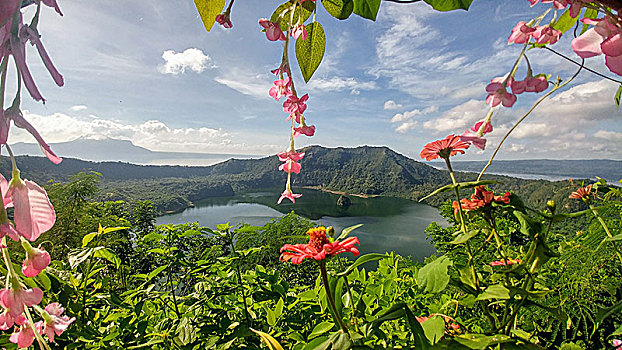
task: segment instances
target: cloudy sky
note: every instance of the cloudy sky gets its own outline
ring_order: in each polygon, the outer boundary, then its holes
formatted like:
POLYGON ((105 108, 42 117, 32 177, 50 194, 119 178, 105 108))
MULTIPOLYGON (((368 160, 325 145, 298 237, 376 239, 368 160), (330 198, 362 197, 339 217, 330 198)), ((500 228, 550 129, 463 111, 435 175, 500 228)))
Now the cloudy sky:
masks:
MULTIPOLYGON (((274 78, 270 71, 279 65, 283 45, 267 41, 256 20, 270 15, 277 1, 237 1, 232 12, 233 30, 216 25, 209 34, 205 31, 192 1, 57 0, 65 16, 61 17, 48 7, 43 10, 40 26, 43 43, 67 82, 63 88, 56 87, 43 66, 34 48, 29 48, 28 59, 36 81, 47 102, 45 106, 25 98, 22 105, 25 117, 36 125, 49 143, 62 142, 82 137, 125 139, 150 150, 270 155, 288 147, 288 126, 281 105, 267 94, 274 78)), ((546 9, 546 4, 530 8, 528 1, 504 0, 475 0, 469 12, 437 13, 422 3, 405 5, 383 2, 376 23, 355 16, 340 22, 319 8, 316 18, 323 25, 327 35, 327 54, 311 82, 305 85, 297 67, 293 67, 298 94, 309 93, 307 120, 317 128, 314 138, 298 137, 296 146, 319 144, 328 147, 370 145, 384 145, 416 159, 424 144, 452 133, 460 133, 487 114, 485 86, 491 78, 508 73, 521 48, 506 43, 510 30, 519 20, 529 20, 546 9)), ((618 85, 584 71, 571 85, 541 104, 504 144, 500 159, 549 158, 579 159, 592 158, 622 159, 622 109, 616 109, 612 99, 618 85)), ((471 150, 460 160, 476 160, 488 158, 503 135, 529 108, 538 95, 522 94, 512 109, 500 109, 493 117, 494 129, 486 151, 471 150)), ((567 80, 577 67, 541 49, 528 53, 535 73, 549 73, 567 80)), ((13 127, 10 142, 34 142, 29 136, 13 127)), ((567 36, 553 47, 574 59, 567 36)), ((586 60, 589 67, 608 73, 601 56, 586 60)), ((520 66, 517 77, 525 76, 525 66, 520 66)))

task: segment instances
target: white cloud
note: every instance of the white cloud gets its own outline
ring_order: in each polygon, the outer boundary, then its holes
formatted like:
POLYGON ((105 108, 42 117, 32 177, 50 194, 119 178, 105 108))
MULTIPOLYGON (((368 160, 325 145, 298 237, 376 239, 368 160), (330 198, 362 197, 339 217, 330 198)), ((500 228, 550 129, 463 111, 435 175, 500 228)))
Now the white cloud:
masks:
POLYGON ((362 90, 374 90, 378 89, 376 82, 372 81, 368 81, 364 82, 356 80, 355 78, 349 77, 345 78, 341 77, 333 77, 328 79, 324 79, 320 78, 312 80, 308 85, 308 88, 312 90, 326 92, 349 90, 351 93, 356 94, 362 90))
POLYGON ((439 117, 425 122, 422 126, 426 129, 438 131, 452 131, 458 133, 470 127, 476 122, 484 118, 489 109, 483 101, 472 99, 447 111, 439 117))
POLYGON ((87 108, 87 106, 83 105, 75 105, 71 107, 71 110, 74 111, 79 111, 86 110, 87 108))
POLYGON ((271 87, 271 82, 275 79, 270 79, 265 73, 259 74, 240 69, 241 68, 231 68, 218 77, 214 78, 215 81, 239 92, 245 95, 252 96, 258 98, 269 98, 268 92, 271 87))
POLYGON ((602 130, 598 130, 594 135, 594 137, 601 138, 606 140, 618 142, 622 142, 622 132, 618 132, 602 130))
POLYGON ((158 69, 159 73, 176 75, 184 73, 188 69, 198 73, 200 73, 209 68, 215 68, 214 64, 210 64, 211 58, 198 48, 189 48, 179 54, 172 50, 163 51, 162 57, 165 61, 164 65, 159 65, 158 69))
POLYGON ((439 111, 438 110, 438 106, 434 105, 421 110, 417 109, 414 110, 396 114, 392 117, 391 122, 394 123, 401 123, 395 129, 396 132, 401 133, 405 133, 409 130, 415 128, 418 124, 418 122, 413 120, 414 117, 417 116, 425 115, 439 111))
MULTIPOLYGON (((156 151, 209 153, 270 153, 280 150, 283 146, 269 145, 250 145, 243 142, 236 141, 236 136, 227 132, 220 128, 201 127, 197 128, 174 128, 159 120, 151 120, 138 124, 133 124, 115 120, 97 119, 82 120, 62 113, 57 113, 47 116, 34 114, 24 111, 24 117, 36 127, 48 143, 54 143, 70 141, 78 138, 101 139, 108 138, 130 140, 136 145, 156 151)), ((13 127, 10 136, 10 143, 21 142, 33 143, 34 139, 28 133, 21 129, 13 127)))
POLYGON ((392 100, 389 100, 384 103, 384 110, 397 110, 403 107, 402 104, 399 104, 392 100))

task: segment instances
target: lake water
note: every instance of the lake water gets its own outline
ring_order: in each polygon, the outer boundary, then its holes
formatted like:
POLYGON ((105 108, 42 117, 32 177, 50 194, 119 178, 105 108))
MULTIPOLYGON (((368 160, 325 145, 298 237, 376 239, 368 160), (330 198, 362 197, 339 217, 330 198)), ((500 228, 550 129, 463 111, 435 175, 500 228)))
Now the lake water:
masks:
POLYGON ((188 208, 184 212, 162 216, 157 219, 158 224, 175 224, 198 221, 200 225, 213 228, 218 224, 229 221, 232 225, 242 223, 261 226, 273 219, 293 211, 324 226, 333 226, 338 235, 343 228, 359 224, 365 225, 350 234, 359 237, 362 254, 374 252, 381 253, 392 251, 402 255, 408 255, 419 262, 436 251, 427 239, 424 230, 430 223, 435 221, 442 225, 447 224, 435 208, 404 199, 383 197, 365 199, 351 196, 352 205, 346 209, 340 208, 336 204, 339 195, 313 190, 295 190, 303 195, 295 204, 287 203, 279 205, 275 204, 281 191, 256 191, 230 197, 211 198, 195 203, 195 208, 188 208))

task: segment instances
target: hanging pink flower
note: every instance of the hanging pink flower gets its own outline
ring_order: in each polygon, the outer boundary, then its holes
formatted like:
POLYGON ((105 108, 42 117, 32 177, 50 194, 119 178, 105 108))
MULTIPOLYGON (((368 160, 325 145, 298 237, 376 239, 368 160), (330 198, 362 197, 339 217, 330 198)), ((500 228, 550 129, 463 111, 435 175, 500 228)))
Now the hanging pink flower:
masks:
POLYGON ((582 58, 587 58, 604 54, 605 56, 605 62, 610 71, 622 76, 622 29, 611 23, 607 18, 603 18, 595 20, 584 18, 581 21, 586 24, 595 25, 578 37, 572 40, 571 47, 576 54, 582 58))
POLYGON ((294 26, 291 30, 291 36, 295 39, 305 40, 307 37, 307 32, 305 28, 304 24, 299 24, 294 26))
POLYGON ((294 130, 294 137, 297 137, 301 135, 305 135, 310 137, 314 135, 315 131, 315 126, 313 125, 311 126, 303 125, 300 127, 295 127, 294 130))
POLYGON ((24 242, 28 248, 26 252, 26 257, 24 261, 22 266, 22 270, 23 274, 27 277, 35 277, 49 265, 51 260, 49 253, 44 250, 39 245, 39 248, 34 248, 30 246, 27 242, 24 242))
POLYGON ((16 324, 19 325, 23 324, 26 320, 25 315, 21 314, 16 317, 13 316, 6 311, 1 314, 0 315, 0 330, 7 330, 13 327, 15 323, 16 324))
POLYGON ((285 171, 287 173, 294 173, 299 174, 301 169, 301 165, 298 163, 289 159, 291 160, 288 160, 284 163, 279 166, 279 170, 285 171))
POLYGON ((281 29, 280 24, 272 22, 267 19, 261 19, 257 22, 265 29, 266 36, 268 40, 273 41, 282 40, 286 40, 285 36, 281 29))
POLYGON ((526 92, 533 92, 538 93, 543 91, 547 89, 549 84, 547 79, 545 75, 541 74, 543 75, 538 75, 534 77, 527 78, 525 81, 526 84, 525 89, 526 92))
POLYGON ((538 44, 555 44, 560 38, 562 34, 561 32, 552 28, 549 24, 544 26, 537 26, 533 34, 532 35, 538 44))
POLYGON ((4 1, 0 1, 0 23, 3 23, 11 17, 19 8, 20 1, 18 0, 2 0, 4 1))
POLYGON ((287 78, 283 80, 281 79, 274 81, 274 85, 270 89, 268 94, 276 100, 278 100, 281 96, 285 96, 288 97, 292 94, 291 89, 291 81, 289 77, 287 77, 287 78))
POLYGON ((50 146, 44 141, 42 137, 36 129, 24 118, 20 109, 11 107, 3 112, 2 119, 0 123, 0 144, 6 144, 5 134, 8 138, 9 124, 12 119, 16 127, 24 129, 30 133, 37 141, 42 151, 51 162, 58 165, 62 160, 62 158, 58 157, 52 150, 50 146))
POLYGON ((487 140, 483 136, 483 135, 492 131, 493 130, 492 125, 488 122, 482 129, 482 125, 484 125, 484 121, 480 121, 473 125, 470 129, 465 131, 461 136, 460 134, 460 140, 466 142, 470 142, 476 147, 483 150, 485 147, 487 140))
POLYGON ((66 330, 69 325, 75 321, 74 317, 70 318, 66 315, 62 315, 65 309, 58 303, 51 303, 44 308, 47 315, 43 313, 44 321, 39 321, 35 323, 35 327, 40 334, 44 334, 48 336, 50 342, 54 342, 55 335, 59 336, 66 330))
POLYGON ((10 202, 8 206, 14 206, 14 219, 16 231, 27 240, 32 241, 36 240, 42 233, 47 231, 53 227, 56 217, 54 209, 44 189, 35 183, 28 180, 23 181, 17 176, 13 177, 6 193, 4 193, 4 201, 6 204, 8 198, 10 202))
POLYGON ((532 35, 535 31, 535 29, 527 26, 525 21, 519 21, 512 30, 512 32, 508 40, 508 44, 512 43, 521 44, 526 43, 530 39, 532 35))
POLYGON ((215 21, 225 28, 229 29, 233 27, 233 25, 231 21, 228 13, 223 13, 225 14, 220 14, 216 16, 215 21))
POLYGON ((284 102, 283 107, 284 112, 291 114, 289 115, 294 115, 299 116, 304 113, 307 107, 305 102, 309 99, 308 93, 299 98, 297 96, 293 95, 288 96, 287 100, 284 102))
POLYGON ((292 193, 291 189, 288 188, 282 193, 278 201, 277 200, 277 204, 279 204, 283 201, 282 200, 287 198, 288 199, 293 203, 295 203, 295 199, 298 198, 299 198, 303 195, 301 194, 296 194, 292 193))
POLYGON ((496 107, 501 103, 505 107, 512 107, 515 102, 517 98, 514 94, 507 92, 506 87, 502 83, 496 82, 492 82, 486 86, 486 90, 489 94, 486 99, 486 104, 488 104, 492 107, 496 107))
POLYGON ((17 333, 14 332, 9 338, 9 341, 18 345, 19 348, 28 348, 33 343, 35 336, 34 330, 30 325, 26 319, 24 319, 23 324, 21 324, 17 333))
POLYGON ((284 162, 290 160, 295 162, 299 161, 304 157, 305 153, 303 152, 288 151, 286 152, 282 152, 277 154, 278 157, 280 161, 284 162))
POLYGON ((6 289, 0 290, 0 306, 6 309, 7 314, 15 319, 24 312, 25 307, 39 304, 42 299, 43 293, 40 288, 34 288, 32 289, 6 289))

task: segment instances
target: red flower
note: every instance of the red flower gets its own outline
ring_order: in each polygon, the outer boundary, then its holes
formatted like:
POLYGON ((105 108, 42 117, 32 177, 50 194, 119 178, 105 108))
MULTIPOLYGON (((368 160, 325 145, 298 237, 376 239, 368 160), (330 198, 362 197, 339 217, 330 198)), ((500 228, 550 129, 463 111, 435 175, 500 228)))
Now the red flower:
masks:
POLYGON ((591 193, 591 190, 593 185, 591 184, 585 187, 582 187, 578 189, 569 196, 569 198, 574 199, 583 199, 588 200, 591 193))
POLYGON ((325 226, 308 229, 307 233, 310 237, 308 244, 285 244, 281 249, 281 254, 280 259, 284 261, 290 261, 295 264, 300 264, 306 258, 312 258, 319 261, 324 259, 328 256, 333 256, 341 253, 350 252, 355 256, 359 255, 359 249, 354 246, 359 244, 358 237, 349 237, 342 241, 338 241, 330 242, 327 236, 325 226))
POLYGON ((448 135, 445 139, 441 140, 437 140, 430 143, 426 144, 420 154, 420 156, 428 161, 441 157, 442 158, 447 159, 451 156, 461 153, 463 154, 466 152, 462 149, 468 149, 469 143, 461 141, 460 136, 453 135, 448 135))
MULTIPOLYGON (((495 196, 493 192, 486 189, 484 185, 475 187, 475 193, 471 197, 471 201, 465 198, 461 199, 460 203, 463 211, 467 211, 475 210, 493 202, 499 202, 509 204, 511 194, 507 190, 503 196, 495 196)), ((459 211, 458 202, 454 200, 453 204, 454 212, 456 213, 459 211)))

